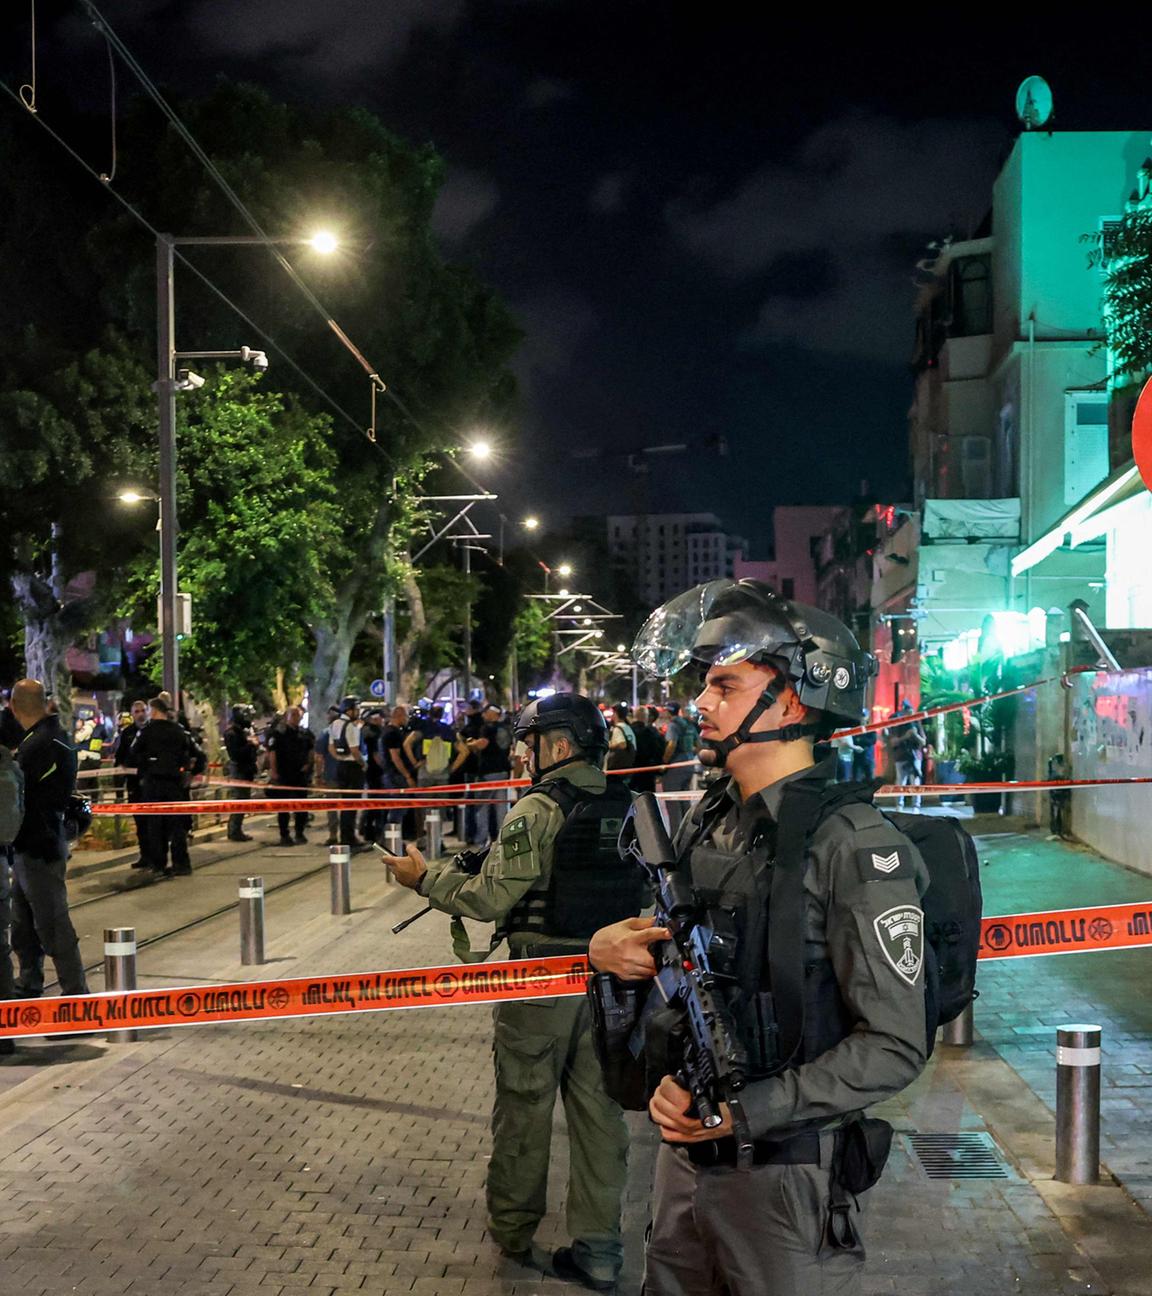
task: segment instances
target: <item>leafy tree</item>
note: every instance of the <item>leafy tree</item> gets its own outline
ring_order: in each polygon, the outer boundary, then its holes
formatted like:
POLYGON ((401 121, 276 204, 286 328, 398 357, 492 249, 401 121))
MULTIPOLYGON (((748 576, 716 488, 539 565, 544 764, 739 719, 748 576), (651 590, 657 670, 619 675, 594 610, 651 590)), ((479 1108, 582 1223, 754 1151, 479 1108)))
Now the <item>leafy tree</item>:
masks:
POLYGON ((133 522, 113 501, 109 481, 148 479, 148 437, 155 419, 145 373, 129 347, 118 335, 69 363, 37 333, 28 329, 8 353, 0 372, 0 431, 5 488, 0 494, 0 543, 16 617, 22 629, 26 672, 46 682, 67 716, 72 685, 64 663, 67 648, 108 614, 112 583, 134 551, 133 522), (98 582, 81 584, 76 578, 93 570, 98 582))
MULTIPOLYGON (((254 87, 221 83, 210 96, 181 106, 182 116, 230 183, 273 235, 301 233, 314 224, 334 225, 350 250, 324 268, 299 261, 347 332, 402 396, 403 405, 382 400, 375 444, 340 418, 330 426, 331 462, 308 461, 334 481, 338 508, 333 544, 323 553, 313 589, 292 605, 311 625, 311 660, 304 670, 315 697, 334 697, 343 686, 353 645, 369 613, 389 593, 407 594, 417 637, 425 633, 417 575, 407 558, 420 513, 407 505, 431 454, 451 448, 477 419, 498 420, 508 411, 515 388, 507 366, 520 334, 500 302, 464 268, 443 262, 430 231, 430 217, 444 167, 432 149, 408 146, 365 111, 345 108, 315 110, 280 104, 254 87)), ((73 202, 75 179, 68 164, 23 123, 8 131, 15 150, 9 205, 0 219, 0 302, 10 301, 13 282, 28 295, 41 333, 34 348, 54 356, 52 365, 0 370, 0 432, 11 426, 29 450, 37 432, 71 416, 49 380, 78 349, 93 351, 110 319, 121 325, 128 353, 144 360, 153 355, 153 248, 137 225, 105 204, 93 220, 77 217, 96 197, 73 202), (43 256, 43 269, 28 269, 36 254, 43 256)), ((368 379, 263 249, 189 249, 189 255, 322 382, 339 404, 367 423, 368 379)), ((123 124, 117 188, 158 227, 182 236, 245 232, 239 218, 171 129, 159 126, 151 106, 136 105, 123 124)), ((69 548, 73 519, 58 520, 48 490, 37 494, 24 569, 39 568, 52 597, 21 586, 16 592, 26 626, 45 615, 57 616, 41 656, 60 659, 79 618, 59 617, 70 558, 54 566, 48 555, 69 548)), ((177 271, 177 337, 182 348, 229 349, 262 343, 237 316, 183 269, 177 271)), ((126 472, 155 434, 147 383, 127 385, 103 453, 104 467, 126 472)), ((273 353, 270 380, 309 410, 320 406, 307 384, 273 353)), ((182 543, 193 566, 200 565, 196 519, 211 527, 221 520, 181 499, 182 543)), ((50 485, 77 480, 67 456, 46 448, 39 481, 50 485)), ((209 673, 226 645, 188 644, 191 668, 209 673)), ((189 490, 200 464, 183 461, 189 490)), ((108 565, 95 553, 88 566, 108 565)))
MULTIPOLYGON (((180 396, 178 434, 182 466, 178 485, 181 535, 179 562, 181 590, 192 595, 193 630, 182 646, 182 674, 196 694, 219 703, 229 697, 269 695, 278 666, 291 684, 312 652, 309 623, 329 605, 331 572, 353 561, 342 540, 341 519, 333 477, 335 462, 328 417, 307 413, 296 398, 263 389, 264 379, 241 369, 220 369, 202 390, 180 396)), ((154 606, 156 565, 144 558, 136 567, 138 610, 148 614, 154 606)))
POLYGON ((1116 227, 1109 230, 1107 247, 1102 247, 1099 254, 1105 265, 1104 314, 1108 342, 1113 358, 1114 370, 1119 380, 1136 381, 1152 370, 1152 208, 1144 204, 1127 212, 1116 227))

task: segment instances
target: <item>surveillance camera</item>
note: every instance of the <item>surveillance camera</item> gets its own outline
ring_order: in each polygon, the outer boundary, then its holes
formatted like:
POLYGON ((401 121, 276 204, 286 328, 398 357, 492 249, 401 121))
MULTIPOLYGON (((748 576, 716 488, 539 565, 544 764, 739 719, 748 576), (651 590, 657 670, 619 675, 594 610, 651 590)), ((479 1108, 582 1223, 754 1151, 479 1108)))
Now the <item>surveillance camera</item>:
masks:
POLYGON ((181 369, 177 371, 176 386, 178 390, 195 390, 201 388, 205 385, 205 379, 198 374, 188 369, 181 369))
POLYGON ((268 369, 269 363, 267 355, 264 351, 251 349, 245 346, 241 348, 241 359, 252 364, 254 368, 260 371, 264 371, 268 369))

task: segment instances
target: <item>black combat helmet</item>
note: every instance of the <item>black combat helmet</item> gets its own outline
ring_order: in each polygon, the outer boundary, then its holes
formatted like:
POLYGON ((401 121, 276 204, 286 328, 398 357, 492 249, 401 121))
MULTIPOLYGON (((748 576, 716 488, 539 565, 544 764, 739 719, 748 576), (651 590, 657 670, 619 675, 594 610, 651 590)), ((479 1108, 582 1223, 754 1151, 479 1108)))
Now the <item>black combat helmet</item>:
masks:
MULTIPOLYGON (((603 756, 608 747, 608 731, 604 717, 599 708, 589 699, 577 693, 557 693, 545 698, 539 698, 529 703, 521 710, 514 727, 514 738, 523 742, 531 735, 557 729, 565 729, 571 732, 576 743, 583 753, 595 760, 603 756)), ((537 777, 556 768, 565 761, 537 771, 537 777)))
POLYGON ((692 661, 707 667, 748 661, 773 665, 782 673, 782 681, 770 685, 734 735, 710 746, 722 756, 744 741, 789 740, 828 731, 830 724, 858 724, 869 680, 876 672, 876 662, 841 621, 822 610, 778 596, 766 582, 748 579, 710 581, 674 598, 653 613, 637 636, 632 655, 636 663, 652 674, 670 677, 692 661), (778 696, 780 682, 791 684, 803 706, 820 713, 822 722, 751 734, 751 726, 778 696))

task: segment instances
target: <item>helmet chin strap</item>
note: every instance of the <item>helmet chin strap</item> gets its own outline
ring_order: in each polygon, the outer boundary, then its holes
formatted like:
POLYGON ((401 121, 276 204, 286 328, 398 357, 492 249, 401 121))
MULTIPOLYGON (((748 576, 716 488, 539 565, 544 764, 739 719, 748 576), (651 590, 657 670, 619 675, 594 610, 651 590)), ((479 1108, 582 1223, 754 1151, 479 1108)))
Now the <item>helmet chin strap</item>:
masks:
POLYGON ((554 762, 547 767, 536 769, 529 779, 532 785, 536 784, 547 775, 560 768, 575 762, 586 760, 588 759, 582 752, 554 762))
POLYGON ((783 726, 775 730, 752 732, 751 726, 775 704, 782 690, 778 684, 774 683, 766 687, 738 728, 729 736, 721 740, 702 740, 700 756, 701 763, 711 768, 723 768, 731 752, 741 745, 776 741, 787 742, 795 741, 803 737, 816 735, 821 727, 816 724, 800 724, 783 726))

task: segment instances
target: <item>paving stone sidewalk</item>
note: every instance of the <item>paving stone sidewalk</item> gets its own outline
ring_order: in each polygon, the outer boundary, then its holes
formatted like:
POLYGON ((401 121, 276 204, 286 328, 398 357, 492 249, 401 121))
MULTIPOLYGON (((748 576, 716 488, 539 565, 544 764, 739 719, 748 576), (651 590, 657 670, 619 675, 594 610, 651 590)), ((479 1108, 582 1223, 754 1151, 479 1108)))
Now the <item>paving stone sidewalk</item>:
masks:
MULTIPOLYGON (((492 1084, 489 1012, 479 1008, 446 1008, 150 1033, 137 1045, 34 1043, 0 1065, 20 1078, 0 1099, 0 1290, 30 1296, 83 1292, 213 1296, 419 1292, 556 1296, 573 1288, 500 1258, 485 1236, 483 1201, 492 1084)), ((868 1295, 1139 1292, 1123 1254, 1146 1255, 1152 1243, 1150 1220, 1115 1186, 1070 1191, 1048 1183, 1043 1148, 1051 1143, 1051 1114, 987 1042, 970 1054, 942 1048, 923 1078, 885 1112, 901 1132, 890 1171, 867 1205, 868 1295), (909 1153, 906 1133, 992 1129, 1008 1156, 1006 1180, 930 1181, 909 1153)), ((433 915, 394 939, 387 928, 419 905, 363 863, 355 868, 356 913, 340 920, 327 915, 327 879, 302 883, 268 900, 269 966, 239 968, 234 914, 150 948, 141 957, 141 983, 171 984, 436 964, 451 959, 445 920, 433 915)), ((1073 964, 1138 957, 1107 955, 997 966, 986 978, 979 1025, 1024 1065, 1043 1050, 1043 1036, 1022 1034, 1030 995, 1059 1011, 1077 979, 1073 964), (1059 990, 1047 987, 1044 964, 1069 979, 1059 990)), ((637 1294, 654 1139, 637 1117, 627 1214, 627 1258, 621 1296, 637 1294)), ((1026 838, 987 845, 989 889, 998 903, 1001 871, 1005 899, 1054 877, 1054 861, 1026 838)), ((550 1213, 538 1237, 541 1256, 567 1240, 562 1216, 566 1144, 559 1115, 550 1213)), ((1122 888, 1112 867, 1057 848, 1056 863, 1076 877, 1093 868, 1122 888)), ((1116 1060, 1125 1005, 1109 999, 1116 1060)))

